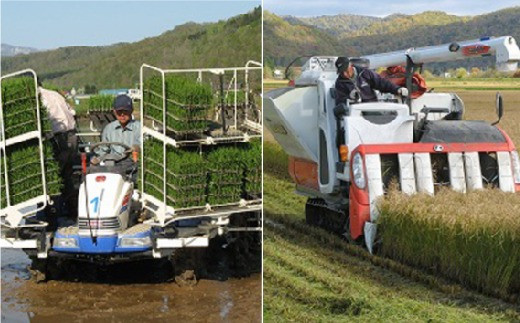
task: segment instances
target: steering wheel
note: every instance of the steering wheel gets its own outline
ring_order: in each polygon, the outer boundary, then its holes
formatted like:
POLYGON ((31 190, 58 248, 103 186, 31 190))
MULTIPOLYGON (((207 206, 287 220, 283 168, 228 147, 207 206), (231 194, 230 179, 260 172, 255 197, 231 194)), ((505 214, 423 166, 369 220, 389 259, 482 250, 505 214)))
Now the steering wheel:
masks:
POLYGON ((98 155, 99 157, 99 161, 113 161, 117 163, 118 162, 129 157, 133 151, 133 148, 125 144, 118 142, 100 142, 94 144, 90 147, 91 151, 95 152, 95 148, 96 149, 100 147, 106 147, 110 150, 113 145, 122 147, 125 149, 122 154, 123 155, 109 153, 102 155, 98 155))

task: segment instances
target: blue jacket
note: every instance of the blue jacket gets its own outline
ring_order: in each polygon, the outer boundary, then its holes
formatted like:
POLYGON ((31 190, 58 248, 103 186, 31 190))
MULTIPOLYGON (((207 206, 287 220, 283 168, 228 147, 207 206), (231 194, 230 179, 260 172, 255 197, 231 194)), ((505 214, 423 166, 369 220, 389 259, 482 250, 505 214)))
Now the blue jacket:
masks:
POLYGON ((365 68, 355 67, 357 73, 356 84, 350 79, 346 79, 340 74, 337 79, 335 84, 336 92, 336 104, 345 103, 348 98, 350 93, 353 89, 357 89, 360 93, 362 102, 370 102, 377 101, 377 97, 374 91, 376 89, 384 93, 388 93, 397 94, 398 88, 400 87, 383 78, 378 74, 371 70, 365 68))

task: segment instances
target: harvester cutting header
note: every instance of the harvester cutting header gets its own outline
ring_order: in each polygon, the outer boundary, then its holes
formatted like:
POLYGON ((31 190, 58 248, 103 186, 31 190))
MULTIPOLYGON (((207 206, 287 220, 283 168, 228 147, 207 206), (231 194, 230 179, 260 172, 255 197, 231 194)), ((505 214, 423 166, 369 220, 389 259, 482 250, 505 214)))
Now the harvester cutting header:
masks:
MULTIPOLYGON (((422 77, 414 71, 426 63, 443 62, 473 57, 495 56, 497 69, 509 71, 516 70, 520 57, 520 50, 512 36, 496 38, 486 38, 359 57, 349 59, 353 65, 370 69, 388 67, 387 71, 402 70, 402 77, 389 80, 408 90, 394 92, 409 96, 377 93, 377 102, 362 102, 355 96, 338 103, 335 84, 337 77, 337 57, 311 57, 302 68, 302 73, 292 86, 268 92, 264 97, 265 118, 266 124, 278 142, 289 155, 289 172, 296 184, 297 192, 309 197, 306 209, 307 222, 344 235, 353 242, 363 239, 371 252, 375 241, 378 210, 375 201, 385 193, 395 178, 401 190, 406 194, 421 193, 434 194, 439 187, 446 186, 461 192, 495 186, 506 192, 520 192, 520 161, 514 145, 508 135, 499 128, 486 122, 462 120, 465 105, 455 93, 434 93, 421 84, 422 77)), ((497 93, 497 111, 499 121, 503 114, 502 97, 497 93)))

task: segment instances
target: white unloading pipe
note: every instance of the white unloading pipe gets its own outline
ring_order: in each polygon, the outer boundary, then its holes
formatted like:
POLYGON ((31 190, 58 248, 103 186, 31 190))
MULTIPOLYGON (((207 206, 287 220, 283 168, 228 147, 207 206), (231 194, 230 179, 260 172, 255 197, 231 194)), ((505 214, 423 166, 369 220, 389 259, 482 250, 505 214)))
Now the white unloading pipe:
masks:
POLYGON ((375 69, 381 67, 385 67, 401 65, 406 65, 408 56, 412 60, 414 64, 419 64, 437 62, 443 62, 469 58, 473 57, 496 56, 496 69, 503 71, 516 71, 520 58, 520 50, 514 38, 510 36, 501 36, 503 37, 491 38, 488 37, 466 41, 450 43, 434 46, 421 47, 372 55, 362 56, 370 61, 369 69, 375 69))

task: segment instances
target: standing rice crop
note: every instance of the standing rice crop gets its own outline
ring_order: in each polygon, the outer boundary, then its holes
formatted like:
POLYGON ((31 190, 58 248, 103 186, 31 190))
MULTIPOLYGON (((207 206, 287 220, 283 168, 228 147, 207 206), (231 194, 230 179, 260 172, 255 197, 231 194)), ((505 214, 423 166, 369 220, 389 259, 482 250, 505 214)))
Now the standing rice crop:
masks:
POLYGON ((420 194, 409 197, 392 191, 380 203, 380 229, 382 241, 381 252, 386 256, 411 265, 420 267, 456 280, 464 284, 493 295, 507 298, 511 295, 520 294, 520 195, 507 193, 497 190, 489 190, 462 194, 447 190, 442 190, 433 197, 420 194))

